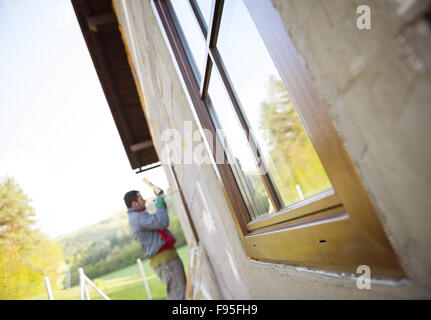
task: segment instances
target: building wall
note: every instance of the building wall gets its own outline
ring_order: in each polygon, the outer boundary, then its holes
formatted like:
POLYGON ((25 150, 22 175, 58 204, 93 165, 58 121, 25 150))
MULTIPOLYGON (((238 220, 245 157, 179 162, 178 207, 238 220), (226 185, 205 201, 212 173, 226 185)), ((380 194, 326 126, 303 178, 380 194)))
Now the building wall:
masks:
MULTIPOLYGON (((430 297, 431 277, 426 271, 431 270, 430 239, 427 229, 431 221, 428 213, 431 206, 430 194, 430 148, 426 141, 431 132, 429 102, 431 98, 431 80, 429 75, 413 67, 395 40, 401 26, 395 14, 396 6, 392 1, 354 1, 334 0, 328 1, 272 0, 312 77, 317 90, 327 104, 334 123, 374 203, 386 232, 409 276, 409 280, 395 281, 373 281, 371 290, 357 290, 355 277, 250 260, 245 253, 220 181, 212 165, 174 165, 188 207, 207 256, 204 268, 203 288, 206 298, 240 299, 387 298, 417 298, 430 297), (356 30, 356 6, 366 3, 371 6, 372 14, 372 29, 365 31, 356 30)), ((167 147, 162 135, 165 129, 174 128, 183 133, 182 149, 202 147, 202 137, 184 134, 198 129, 187 93, 183 90, 182 83, 149 1, 131 0, 113 0, 138 85, 144 110, 148 119, 155 146, 160 158, 167 147)), ((179 208, 180 218, 190 244, 193 240, 188 219, 178 195, 175 200, 179 208)), ((170 184, 175 185, 169 168, 164 165, 170 184)))

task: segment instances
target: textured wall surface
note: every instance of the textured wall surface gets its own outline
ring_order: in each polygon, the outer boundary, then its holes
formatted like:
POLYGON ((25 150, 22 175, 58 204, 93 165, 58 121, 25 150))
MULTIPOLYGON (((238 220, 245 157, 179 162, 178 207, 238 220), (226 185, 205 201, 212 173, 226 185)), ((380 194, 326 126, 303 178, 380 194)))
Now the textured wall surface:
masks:
MULTIPOLYGON (((414 69, 400 51, 395 40, 399 27, 395 13, 395 5, 391 2, 377 1, 369 4, 372 10, 372 29, 365 31, 356 30, 356 2, 343 0, 303 1, 272 0, 312 77, 317 90, 327 104, 336 127, 375 204, 387 233, 411 279, 399 282, 372 281, 372 290, 357 290, 355 277, 319 272, 283 265, 252 261, 246 256, 221 184, 212 165, 174 165, 178 178, 194 223, 207 255, 203 279, 204 293, 209 298, 238 299, 328 299, 345 298, 349 299, 430 297, 430 276, 426 271, 431 270, 430 237, 427 229, 430 224, 429 211, 431 200, 429 196, 430 176, 430 149, 427 142, 431 129, 427 123, 430 118, 431 85, 429 76, 414 69)), ((148 119, 155 146, 160 157, 166 145, 162 140, 163 129, 173 128, 183 132, 198 129, 190 104, 149 0, 113 0, 132 63, 144 110, 148 119)), ((179 197, 174 197, 188 243, 192 241, 190 225, 179 197)), ((199 146, 203 142, 199 136, 195 141, 183 134, 182 149, 199 146)), ((171 185, 175 185, 168 167, 164 166, 171 185)))

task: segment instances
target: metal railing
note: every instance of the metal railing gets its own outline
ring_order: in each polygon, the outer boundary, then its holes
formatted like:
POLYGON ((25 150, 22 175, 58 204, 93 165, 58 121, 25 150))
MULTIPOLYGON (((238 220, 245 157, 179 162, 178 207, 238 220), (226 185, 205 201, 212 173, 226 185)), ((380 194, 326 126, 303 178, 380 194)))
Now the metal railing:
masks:
POLYGON ((141 275, 144 281, 145 287, 147 294, 148 300, 152 300, 152 298, 149 287, 147 282, 146 277, 142 263, 140 259, 138 257, 137 262, 137 263, 139 267, 141 275))
POLYGON ((85 295, 86 300, 91 300, 90 297, 86 284, 90 285, 103 299, 108 300, 112 300, 98 288, 85 274, 83 268, 78 268, 80 280, 79 282, 80 284, 79 298, 80 300, 84 300, 84 295, 85 295))
MULTIPOLYGON (((86 300, 91 300, 87 285, 91 286, 103 299, 107 300, 111 300, 108 296, 93 283, 85 274, 83 268, 79 268, 78 270, 79 274, 79 298, 80 300, 84 300, 84 296, 86 300)), ((44 280, 47 293, 49 301, 50 300, 54 300, 50 284, 50 281, 48 277, 44 277, 44 280)))

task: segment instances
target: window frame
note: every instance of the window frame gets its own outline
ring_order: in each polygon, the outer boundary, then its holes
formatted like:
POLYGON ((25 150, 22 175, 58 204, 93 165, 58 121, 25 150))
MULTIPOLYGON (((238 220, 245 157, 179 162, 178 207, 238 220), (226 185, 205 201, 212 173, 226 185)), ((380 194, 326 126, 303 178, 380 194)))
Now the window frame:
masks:
MULTIPOLYGON (((294 102, 297 111, 332 185, 333 189, 289 206, 282 209, 277 191, 267 173, 263 180, 276 213, 260 217, 252 220, 225 154, 223 164, 214 162, 218 176, 223 186, 239 234, 247 255, 253 259, 340 272, 354 273, 359 265, 369 265, 374 276, 402 278, 405 274, 377 216, 377 214, 360 178, 333 125, 327 107, 318 95, 310 76, 282 22, 270 0, 243 0, 260 34, 288 92, 294 102)), ((205 72, 199 84, 196 81, 171 15, 170 9, 165 0, 152 0, 152 5, 162 31, 174 57, 184 84, 193 105, 197 122, 201 129, 207 129, 214 134, 212 142, 203 136, 210 149, 210 155, 215 159, 218 135, 205 102, 209 81, 213 67, 217 68, 246 136, 249 132, 247 121, 243 116, 240 104, 216 47, 224 0, 213 0, 210 21, 207 31, 195 0, 188 1, 200 27, 207 40, 205 72)), ((260 152, 252 138, 251 145, 257 156, 260 152)))

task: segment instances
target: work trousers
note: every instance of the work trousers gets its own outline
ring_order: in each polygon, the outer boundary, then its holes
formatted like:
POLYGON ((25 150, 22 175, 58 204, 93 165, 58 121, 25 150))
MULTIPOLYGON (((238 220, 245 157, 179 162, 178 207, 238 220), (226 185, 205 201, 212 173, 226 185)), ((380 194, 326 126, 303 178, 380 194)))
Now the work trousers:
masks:
POLYGON ((166 285, 167 293, 170 300, 185 300, 186 280, 183 263, 179 257, 178 257, 168 262, 160 265, 153 268, 157 275, 166 285))

